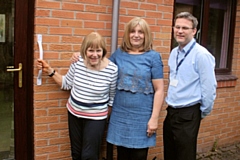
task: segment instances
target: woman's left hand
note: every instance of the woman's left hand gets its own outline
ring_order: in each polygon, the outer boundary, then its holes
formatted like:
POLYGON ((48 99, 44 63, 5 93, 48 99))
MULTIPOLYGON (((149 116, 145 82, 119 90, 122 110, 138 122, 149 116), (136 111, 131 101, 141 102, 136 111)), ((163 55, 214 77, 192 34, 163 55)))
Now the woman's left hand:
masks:
POLYGON ((154 134, 156 134, 156 133, 158 126, 158 118, 150 118, 149 122, 148 123, 147 136, 150 137, 154 134))

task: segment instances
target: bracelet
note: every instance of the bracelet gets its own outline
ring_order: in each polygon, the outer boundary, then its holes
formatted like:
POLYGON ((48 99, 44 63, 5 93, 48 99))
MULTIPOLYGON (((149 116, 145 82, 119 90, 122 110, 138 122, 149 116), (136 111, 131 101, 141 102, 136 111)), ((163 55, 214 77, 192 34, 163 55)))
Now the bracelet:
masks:
POLYGON ((53 70, 53 72, 49 75, 47 76, 51 77, 55 74, 55 70, 53 70))

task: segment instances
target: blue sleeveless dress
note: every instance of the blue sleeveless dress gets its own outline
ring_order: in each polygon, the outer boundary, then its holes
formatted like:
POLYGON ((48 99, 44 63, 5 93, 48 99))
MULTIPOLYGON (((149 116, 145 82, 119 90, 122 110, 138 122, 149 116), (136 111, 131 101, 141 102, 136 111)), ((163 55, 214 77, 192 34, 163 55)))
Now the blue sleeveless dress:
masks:
POLYGON ((110 58, 111 61, 115 63, 118 67, 118 75, 116 95, 115 96, 108 128, 107 141, 112 144, 129 148, 146 148, 151 146, 155 146, 156 142, 156 134, 150 137, 147 136, 147 124, 151 116, 152 112, 153 105, 154 91, 152 83, 152 79, 163 79, 163 66, 160 54, 158 52, 151 50, 142 54, 129 54, 122 51, 119 47, 110 58))

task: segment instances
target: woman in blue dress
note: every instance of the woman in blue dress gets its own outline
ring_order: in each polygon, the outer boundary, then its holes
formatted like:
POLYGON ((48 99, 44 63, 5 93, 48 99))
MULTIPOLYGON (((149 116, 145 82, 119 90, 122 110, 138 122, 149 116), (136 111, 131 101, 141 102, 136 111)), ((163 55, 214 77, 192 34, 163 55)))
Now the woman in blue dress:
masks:
POLYGON ((160 54, 152 49, 152 44, 153 40, 149 25, 147 23, 144 19, 137 17, 131 20, 127 25, 124 34, 121 46, 114 52, 110 58, 110 60, 118 66, 118 74, 116 94, 112 108, 108 129, 107 138, 107 142, 108 142, 117 146, 117 156, 118 160, 147 160, 148 148, 156 145, 156 131, 158 127, 158 121, 159 115, 163 102, 164 96, 163 65, 160 54))

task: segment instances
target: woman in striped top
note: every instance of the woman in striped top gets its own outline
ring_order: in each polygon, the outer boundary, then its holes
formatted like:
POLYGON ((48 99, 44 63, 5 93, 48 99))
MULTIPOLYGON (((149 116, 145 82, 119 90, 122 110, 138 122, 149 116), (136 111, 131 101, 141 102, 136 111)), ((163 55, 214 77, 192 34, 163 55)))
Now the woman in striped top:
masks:
POLYGON ((98 160, 99 153, 107 117, 108 115, 108 106, 112 106, 115 94, 116 84, 118 73, 118 67, 105 57, 107 52, 105 43, 101 35, 95 32, 92 32, 84 38, 80 51, 81 55, 76 63, 72 63, 66 75, 62 75, 57 72, 44 60, 38 59, 38 69, 42 69, 44 72, 49 74, 62 89, 67 90, 71 90, 70 96, 66 105, 68 110, 69 135, 70 136, 72 156, 73 160, 86 160, 84 159, 98 160))

